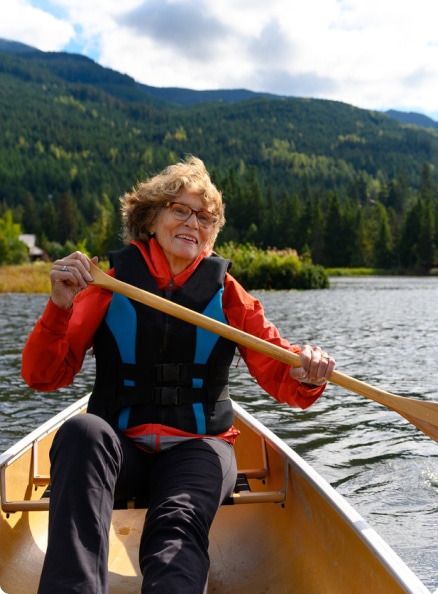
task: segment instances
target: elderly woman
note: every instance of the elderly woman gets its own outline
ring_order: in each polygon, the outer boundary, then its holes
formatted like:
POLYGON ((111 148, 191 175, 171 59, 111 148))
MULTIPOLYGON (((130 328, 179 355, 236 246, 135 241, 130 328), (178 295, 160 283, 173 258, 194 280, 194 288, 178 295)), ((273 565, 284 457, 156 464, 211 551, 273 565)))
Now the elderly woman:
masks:
MULTIPOLYGON (((54 263, 50 275, 52 290, 46 309, 29 337, 23 352, 22 376, 34 390, 49 391, 71 384, 81 367, 86 351, 92 346, 96 360, 96 379, 87 411, 94 414, 79 415, 64 423, 58 432, 51 450, 51 492, 48 546, 38 594, 91 594, 108 592, 108 537, 114 500, 139 495, 147 499, 148 508, 139 551, 143 594, 193 594, 206 592, 209 567, 208 538, 210 526, 221 503, 232 491, 237 476, 233 445, 238 433, 233 427, 233 414, 228 389, 228 371, 237 347, 234 343, 123 297, 95 287, 88 287, 90 265, 86 255, 76 252, 54 263)), ((121 199, 124 236, 127 246, 110 255, 111 275, 300 354, 302 367, 296 369, 240 346, 238 350, 261 387, 279 401, 306 408, 319 397, 336 363, 319 348, 291 346, 265 318, 261 304, 244 290, 228 272, 230 263, 211 251, 224 221, 223 197, 211 181, 202 161, 192 156, 135 187, 121 199)))

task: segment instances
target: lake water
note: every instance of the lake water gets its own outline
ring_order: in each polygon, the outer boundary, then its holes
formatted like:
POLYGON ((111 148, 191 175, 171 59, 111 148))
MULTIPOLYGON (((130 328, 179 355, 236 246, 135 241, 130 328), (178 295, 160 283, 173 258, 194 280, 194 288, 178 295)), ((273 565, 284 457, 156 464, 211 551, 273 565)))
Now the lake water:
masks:
MULTIPOLYGON (((307 412, 279 404, 268 397, 249 376, 243 362, 232 370, 233 397, 291 446, 345 497, 413 570, 432 592, 438 587, 438 445, 396 413, 366 398, 330 384, 322 397, 307 412)), ((391 393, 427 400, 438 400, 438 278, 361 277, 332 279, 330 290, 298 292, 257 292, 269 318, 278 326, 285 337, 297 344, 318 344, 335 357, 340 371, 391 393)), ((28 334, 44 308, 47 296, 7 294, 0 296, 0 451, 4 451, 18 439, 90 390, 93 382, 94 364, 91 356, 87 356, 83 369, 72 387, 44 395, 29 390, 20 378, 20 353, 28 334)))

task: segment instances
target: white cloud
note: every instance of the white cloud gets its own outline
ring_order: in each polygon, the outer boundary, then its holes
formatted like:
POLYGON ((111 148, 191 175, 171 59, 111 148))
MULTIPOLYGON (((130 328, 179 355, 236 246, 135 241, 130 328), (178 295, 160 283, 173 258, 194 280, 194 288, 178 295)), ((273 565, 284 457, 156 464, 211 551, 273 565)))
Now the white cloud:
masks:
POLYGON ((74 26, 69 22, 58 19, 51 14, 41 9, 32 7, 26 0, 11 0, 7 5, 2 7, 0 23, 0 36, 3 38, 24 43, 38 48, 43 51, 60 51, 75 36, 74 26))
POLYGON ((137 81, 156 86, 181 86, 196 89, 243 88, 287 95, 329 98, 372 109, 394 108, 426 112, 438 118, 438 103, 435 90, 438 86, 438 36, 435 23, 435 0, 366 0, 223 0, 82 0, 9 0, 2 12, 0 36, 34 45, 40 49, 58 51, 63 48, 84 53, 103 65, 133 76, 137 81))

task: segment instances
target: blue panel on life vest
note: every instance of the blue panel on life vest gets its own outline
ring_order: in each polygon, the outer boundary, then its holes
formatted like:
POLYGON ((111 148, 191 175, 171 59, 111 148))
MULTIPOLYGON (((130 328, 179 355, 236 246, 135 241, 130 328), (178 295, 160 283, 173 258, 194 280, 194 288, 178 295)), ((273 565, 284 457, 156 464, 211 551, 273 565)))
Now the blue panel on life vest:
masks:
POLYGON ((198 435, 206 435, 206 420, 202 403, 193 403, 192 406, 196 422, 197 430, 198 435))
POLYGON ((135 364, 136 360, 136 347, 137 317, 136 310, 127 297, 114 293, 112 299, 111 303, 105 316, 105 320, 117 343, 121 358, 124 363, 135 364))
MULTIPOLYGON (((197 326, 197 332, 196 347, 194 363, 201 364, 205 364, 218 340, 220 336, 197 326)), ((226 323, 226 319, 222 309, 222 300, 223 288, 221 288, 214 296, 202 313, 211 318, 221 322, 226 323)), ((206 435, 206 420, 203 405, 200 403, 192 404, 193 411, 195 416, 197 427, 197 433, 201 435, 206 435)), ((203 384, 203 380, 199 378, 193 378, 192 383, 192 388, 201 388, 203 384)))
POLYGON ((118 428, 123 431, 128 429, 129 419, 131 408, 131 406, 126 406, 128 407, 123 407, 120 411, 118 418, 118 428))
MULTIPOLYGON (((195 358, 194 363, 205 364, 220 336, 197 326, 197 334, 195 358)), ((202 313, 206 316, 223 323, 227 323, 222 308, 222 300, 223 288, 221 288, 214 296, 202 313)))

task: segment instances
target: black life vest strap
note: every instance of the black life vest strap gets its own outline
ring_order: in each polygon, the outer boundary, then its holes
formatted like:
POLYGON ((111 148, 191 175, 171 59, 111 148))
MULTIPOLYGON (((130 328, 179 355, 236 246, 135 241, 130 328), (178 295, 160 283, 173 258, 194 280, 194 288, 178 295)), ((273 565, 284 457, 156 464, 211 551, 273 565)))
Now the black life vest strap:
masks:
POLYGON ((163 364, 154 364, 148 377, 146 377, 145 369, 140 368, 136 365, 128 364, 121 364, 121 379, 128 379, 136 382, 137 386, 146 385, 169 385, 174 386, 181 385, 187 387, 193 378, 205 380, 204 382, 213 382, 221 384, 228 384, 229 374, 229 365, 222 365, 167 363, 163 364))
MULTIPOLYGON (((158 406, 171 406, 196 403, 204 401, 203 393, 204 389, 186 389, 179 387, 157 387, 152 390, 150 397, 145 397, 145 404, 152 404, 158 406)), ((221 390, 217 397, 215 397, 215 402, 222 401, 229 399, 229 393, 228 386, 224 386, 221 390)))

